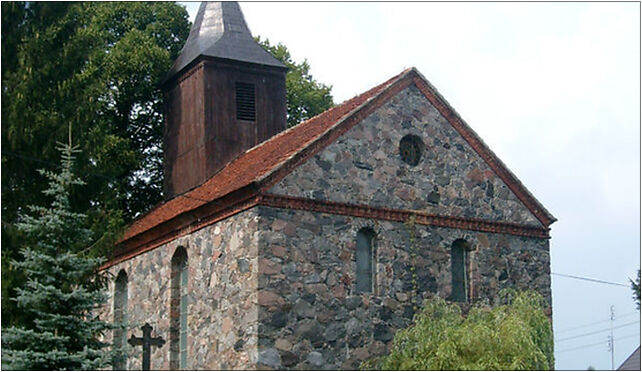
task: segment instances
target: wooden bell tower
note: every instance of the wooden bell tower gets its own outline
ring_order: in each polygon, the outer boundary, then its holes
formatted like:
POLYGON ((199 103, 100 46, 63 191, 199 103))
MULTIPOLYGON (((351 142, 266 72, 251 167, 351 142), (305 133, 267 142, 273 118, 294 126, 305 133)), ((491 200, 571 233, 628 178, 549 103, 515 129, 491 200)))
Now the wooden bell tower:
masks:
POLYGON ((164 164, 164 192, 166 200, 183 193, 201 184, 246 150, 268 139, 286 128, 286 104, 285 77, 287 67, 262 48, 252 37, 239 6, 236 2, 206 2, 201 4, 185 45, 162 85, 166 106, 164 164))

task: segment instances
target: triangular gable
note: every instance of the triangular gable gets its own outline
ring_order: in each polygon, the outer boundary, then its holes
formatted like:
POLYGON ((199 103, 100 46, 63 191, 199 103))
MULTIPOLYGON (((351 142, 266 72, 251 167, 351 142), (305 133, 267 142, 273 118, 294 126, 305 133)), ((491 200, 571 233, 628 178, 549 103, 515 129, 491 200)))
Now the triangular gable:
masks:
POLYGON ((285 162, 260 178, 268 187, 273 185, 287 175, 295 168, 330 144, 397 93, 411 84, 415 85, 438 111, 465 140, 517 197, 546 228, 557 220, 546 209, 526 188, 506 166, 465 122, 428 81, 415 69, 415 68, 411 68, 394 78, 388 86, 327 130, 327 132, 312 141, 285 162))
POLYGON ((459 116, 428 81, 414 68, 410 68, 385 82, 361 94, 267 140, 242 154, 201 185, 156 207, 148 213, 132 222, 121 240, 121 252, 143 245, 151 248, 183 231, 189 231, 220 219, 211 217, 217 214, 223 218, 253 206, 259 201, 260 195, 309 158, 323 149, 403 89, 414 84, 439 111, 546 228, 556 220, 532 195, 483 142, 479 137, 459 116))
POLYGON ((372 113, 352 127, 341 136, 305 162, 299 165, 270 189, 268 194, 315 200, 319 203, 330 202, 376 208, 417 211, 443 217, 473 218, 488 221, 509 223, 542 228, 542 224, 495 173, 468 143, 438 111, 415 85, 411 84, 389 99, 372 113), (399 153, 402 137, 407 141, 419 141, 422 155, 412 164, 405 163, 399 153))

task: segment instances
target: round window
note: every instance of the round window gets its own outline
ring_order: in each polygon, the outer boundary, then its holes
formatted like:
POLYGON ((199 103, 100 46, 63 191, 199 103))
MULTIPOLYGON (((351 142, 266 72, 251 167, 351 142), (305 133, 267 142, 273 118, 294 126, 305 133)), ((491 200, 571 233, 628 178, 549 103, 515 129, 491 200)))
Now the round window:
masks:
POLYGON ((415 166, 418 164, 421 158, 424 146, 423 142, 418 136, 414 135, 406 135, 400 140, 399 147, 400 155, 403 161, 410 165, 415 166))

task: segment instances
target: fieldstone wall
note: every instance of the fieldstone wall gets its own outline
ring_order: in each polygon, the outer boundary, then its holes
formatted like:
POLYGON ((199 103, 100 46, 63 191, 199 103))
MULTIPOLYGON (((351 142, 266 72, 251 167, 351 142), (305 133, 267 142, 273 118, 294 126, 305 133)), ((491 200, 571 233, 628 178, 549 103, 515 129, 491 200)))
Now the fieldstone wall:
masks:
MULTIPOLYGON (((147 321, 154 329, 152 336, 160 336, 168 342, 160 348, 152 347, 151 369, 169 369, 169 324, 171 259, 177 248, 182 245, 188 253, 188 324, 187 369, 247 369, 249 365, 255 365, 258 357, 257 344, 257 327, 258 311, 257 307, 258 265, 257 235, 258 217, 254 209, 239 214, 185 236, 110 268, 109 271, 115 279, 120 270, 125 270, 128 276, 128 323, 127 338, 134 334, 139 338, 142 334, 140 327, 147 321)), ((130 351, 127 369, 141 370, 141 346, 130 351)), ((113 306, 111 302, 101 312, 105 319, 113 319, 113 306)), ((112 281, 109 290, 113 297, 114 286, 112 281)))
MULTIPOLYGON (((361 361, 384 353, 389 349, 395 331, 409 325, 414 313, 413 305, 420 305, 423 299, 434 296, 449 298, 451 290, 450 246, 457 239, 467 239, 473 249, 469 254, 469 298, 494 304, 502 287, 538 290, 550 302, 550 264, 548 240, 350 217, 313 212, 260 207, 255 208, 207 227, 108 269, 114 278, 122 268, 128 275, 128 338, 133 334, 140 336, 140 327, 147 321, 154 327, 154 333, 169 341, 169 313, 171 258, 177 248, 182 245, 188 252, 189 291, 188 320, 188 369, 356 369, 361 361), (357 294, 355 288, 355 252, 357 231, 365 226, 375 231, 375 292, 368 294, 357 294), (412 272, 418 276, 413 284, 412 272)), ((152 369, 169 369, 169 343, 160 348, 153 348, 152 369)), ((137 347, 129 356, 127 369, 140 369, 141 348, 137 347)), ((102 310, 104 319, 113 319, 111 303, 102 310)))
POLYGON ((550 263, 548 240, 365 219, 311 212, 260 207, 258 276, 259 302, 258 321, 259 369, 356 369, 362 360, 385 353, 390 346, 395 330, 409 325, 413 315, 413 302, 421 305, 422 299, 433 296, 449 298, 451 290, 450 248, 455 239, 465 238, 474 249, 469 254, 469 278, 472 298, 492 304, 497 300, 499 289, 507 287, 538 290, 551 304, 550 283, 550 263), (376 233, 375 246, 376 256, 375 293, 358 295, 355 290, 355 242, 357 230, 370 226, 376 233), (412 279, 413 269, 418 277, 415 285, 412 279))
POLYGON ((451 216, 470 217, 537 226, 542 225, 423 95, 413 84, 399 93, 329 146, 300 166, 271 189, 273 193, 314 199, 391 208, 421 210, 431 213, 451 216), (412 166, 403 162, 399 154, 399 142, 407 134, 418 135, 426 146, 418 166, 412 166))

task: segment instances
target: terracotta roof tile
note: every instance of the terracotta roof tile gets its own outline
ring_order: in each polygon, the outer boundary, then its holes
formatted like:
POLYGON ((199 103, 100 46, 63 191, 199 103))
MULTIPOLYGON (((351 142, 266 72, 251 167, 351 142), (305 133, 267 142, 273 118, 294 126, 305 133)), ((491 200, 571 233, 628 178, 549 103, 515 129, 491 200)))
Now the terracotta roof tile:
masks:
MULTIPOLYGON (((298 162, 332 142, 345 129, 356 123, 374 107, 381 104, 397 91, 410 84, 414 83, 425 96, 469 143, 473 148, 546 227, 556 220, 496 156, 471 128, 467 125, 429 82, 415 68, 409 68, 383 83, 312 118, 282 132, 243 153, 202 184, 191 190, 159 205, 146 214, 133 221, 126 231, 120 242, 131 241, 129 249, 144 243, 132 239, 167 222, 174 225, 168 226, 169 230, 179 228, 193 218, 199 218, 189 213, 207 205, 212 207, 218 199, 222 202, 221 207, 226 207, 224 197, 248 187, 256 186, 258 192, 261 186, 268 186, 284 174, 288 173, 298 162), (186 217, 185 221, 180 221, 181 214, 186 217)), ((146 237, 142 241, 149 241, 150 237, 146 237)), ((231 198, 233 203, 238 199, 231 198)), ((244 195, 252 195, 251 191, 244 195)))
POLYGON ((254 147, 242 154, 201 185, 189 191, 159 205, 146 214, 133 221, 126 231, 121 241, 127 240, 175 217, 216 200, 230 193, 263 179, 276 170, 287 161, 332 128, 344 118, 374 97, 381 93, 396 82, 401 80, 415 69, 409 68, 385 82, 314 117, 282 132, 254 147))

